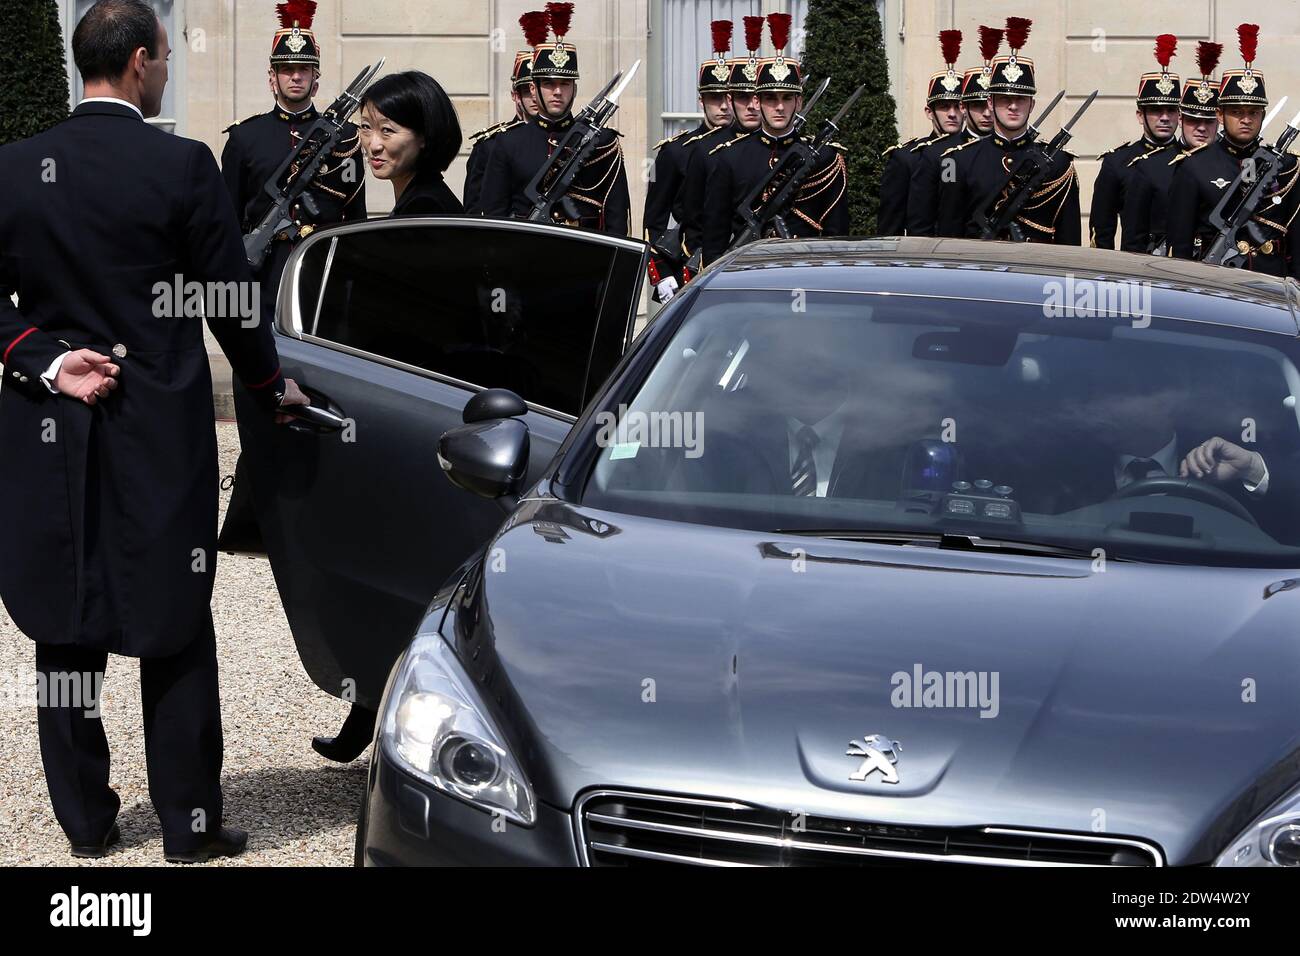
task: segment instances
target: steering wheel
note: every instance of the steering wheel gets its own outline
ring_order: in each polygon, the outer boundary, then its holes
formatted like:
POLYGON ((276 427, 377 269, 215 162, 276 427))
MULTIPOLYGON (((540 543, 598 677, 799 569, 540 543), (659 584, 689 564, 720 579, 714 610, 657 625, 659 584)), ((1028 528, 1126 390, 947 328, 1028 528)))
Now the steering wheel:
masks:
POLYGON ((1112 500, 1141 496, 1163 494, 1196 500, 1224 510, 1258 528, 1257 520, 1242 503, 1217 486, 1197 479, 1166 476, 1157 476, 1134 481, 1116 492, 1112 500))

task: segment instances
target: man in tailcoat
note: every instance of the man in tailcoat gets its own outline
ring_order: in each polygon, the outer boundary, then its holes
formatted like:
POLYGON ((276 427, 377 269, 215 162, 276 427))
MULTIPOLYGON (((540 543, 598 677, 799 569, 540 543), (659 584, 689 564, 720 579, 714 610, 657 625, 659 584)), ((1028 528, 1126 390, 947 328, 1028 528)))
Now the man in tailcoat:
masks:
POLYGON ((29 139, 0 148, 0 178, 10 190, 0 209, 0 522, 0 598, 17 627, 35 642, 40 749, 53 810, 76 856, 102 856, 120 837, 116 819, 121 800, 110 786, 110 753, 97 706, 108 653, 139 658, 149 792, 162 825, 163 857, 172 862, 197 862, 242 851, 248 834, 224 824, 220 779, 222 748, 215 638, 210 608, 215 562, 218 477, 212 387, 200 313, 241 379, 267 412, 306 399, 280 368, 270 329, 262 320, 235 217, 214 158, 205 145, 154 128, 143 120, 160 112, 169 50, 167 32, 144 0, 99 0, 78 23, 71 46, 87 95, 64 123, 29 139), (177 282, 211 289, 200 309, 177 282))

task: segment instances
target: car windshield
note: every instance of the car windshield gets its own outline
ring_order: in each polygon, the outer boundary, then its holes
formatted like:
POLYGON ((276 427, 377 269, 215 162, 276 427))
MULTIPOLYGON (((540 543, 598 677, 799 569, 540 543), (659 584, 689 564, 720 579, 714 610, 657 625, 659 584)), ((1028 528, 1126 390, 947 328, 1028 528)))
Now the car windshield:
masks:
POLYGON ((1293 337, 1161 317, 1140 321, 1045 316, 1043 306, 843 292, 704 290, 700 292, 645 381, 596 419, 598 452, 581 499, 590 507, 727 527, 915 543, 1049 546, 1064 553, 1143 561, 1238 566, 1300 567, 1300 443, 1298 347, 1293 337))

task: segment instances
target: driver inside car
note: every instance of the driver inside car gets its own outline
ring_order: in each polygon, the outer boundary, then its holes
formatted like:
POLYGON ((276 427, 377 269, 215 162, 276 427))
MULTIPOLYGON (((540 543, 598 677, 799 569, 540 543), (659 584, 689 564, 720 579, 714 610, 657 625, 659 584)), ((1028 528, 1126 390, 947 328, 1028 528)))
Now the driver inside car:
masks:
POLYGON ((1110 354, 1093 373, 1091 400, 1083 404, 1084 428, 1098 443, 1080 462, 1077 473, 1066 481, 1068 487, 1066 507, 1071 509, 1106 501, 1134 483, 1162 478, 1195 479, 1218 487, 1245 505, 1256 517, 1270 484, 1269 469, 1263 455, 1219 436, 1206 438, 1178 429, 1178 414, 1190 404, 1190 374, 1162 361, 1110 354))

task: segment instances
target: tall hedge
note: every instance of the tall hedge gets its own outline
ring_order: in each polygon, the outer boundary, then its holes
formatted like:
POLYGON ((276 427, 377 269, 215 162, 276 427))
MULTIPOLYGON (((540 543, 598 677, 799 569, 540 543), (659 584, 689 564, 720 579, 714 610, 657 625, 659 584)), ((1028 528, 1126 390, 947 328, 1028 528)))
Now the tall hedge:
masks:
POLYGON ((65 49, 55 0, 0 0, 0 145, 30 137, 58 123, 68 115, 69 90, 65 64, 65 49))
POLYGON ((875 0, 810 0, 804 26, 806 31, 803 64, 814 85, 831 75, 832 83, 810 117, 810 129, 816 130, 822 120, 834 115, 857 84, 866 84, 866 90, 851 112, 841 122, 840 140, 847 149, 848 191, 851 231, 854 235, 874 235, 882 164, 881 153, 898 141, 894 99, 890 91, 888 63, 884 46, 882 25, 875 0))

